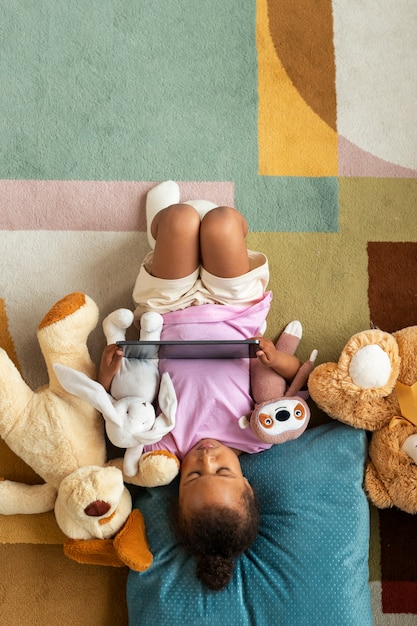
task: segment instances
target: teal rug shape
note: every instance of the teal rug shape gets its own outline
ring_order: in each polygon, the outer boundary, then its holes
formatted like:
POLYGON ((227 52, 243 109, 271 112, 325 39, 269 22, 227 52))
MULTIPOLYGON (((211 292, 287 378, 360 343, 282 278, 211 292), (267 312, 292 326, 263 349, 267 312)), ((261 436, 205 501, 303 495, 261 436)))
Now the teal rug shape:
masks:
POLYGON ((264 177, 258 176, 256 12, 256 2, 205 0, 198 3, 198 12, 194 0, 166 1, 91 0, 87 3, 82 0, 39 0, 25 3, 2 3, 2 19, 0 27, 2 89, 0 93, 0 178, 22 179, 93 180, 143 180, 234 181, 236 191, 236 204, 244 214, 250 216, 252 231, 336 231, 338 226, 338 178, 264 177))

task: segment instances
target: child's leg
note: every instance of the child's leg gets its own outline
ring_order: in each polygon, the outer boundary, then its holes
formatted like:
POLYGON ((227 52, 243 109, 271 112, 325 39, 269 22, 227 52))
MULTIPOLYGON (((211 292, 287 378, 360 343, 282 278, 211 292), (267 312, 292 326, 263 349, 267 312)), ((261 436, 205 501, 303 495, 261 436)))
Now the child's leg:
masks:
POLYGON ((249 271, 249 260, 245 240, 248 230, 248 226, 246 220, 236 209, 228 207, 216 207, 206 214, 201 223, 200 234, 200 244, 202 264, 207 271, 216 276, 226 278, 241 276, 249 271))
POLYGON ((199 267, 200 261, 200 217, 192 206, 184 204, 176 204, 168 207, 157 213, 151 224, 151 234, 156 240, 151 269, 152 276, 165 279, 171 279, 182 278, 190 275, 199 267))
POLYGON ((178 184, 173 181, 169 180, 161 183, 152 188, 148 193, 146 199, 147 238, 150 246, 153 250, 155 246, 155 240, 151 232, 151 224, 156 214, 163 209, 174 204, 178 204, 180 201, 180 192, 178 184))

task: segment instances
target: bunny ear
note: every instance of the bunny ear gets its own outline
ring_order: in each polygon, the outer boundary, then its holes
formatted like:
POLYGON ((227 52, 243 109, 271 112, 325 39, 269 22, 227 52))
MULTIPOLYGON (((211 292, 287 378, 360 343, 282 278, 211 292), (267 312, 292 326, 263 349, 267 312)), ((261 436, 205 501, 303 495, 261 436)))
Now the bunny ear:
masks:
POLYGON ((120 422, 114 407, 109 396, 101 384, 93 380, 83 373, 71 368, 55 362, 52 367, 61 386, 68 392, 84 400, 96 409, 102 413, 105 418, 117 424, 120 422))
POLYGON ((135 476, 138 471, 138 467, 139 461, 143 451, 144 444, 137 444, 139 445, 129 448, 127 448, 124 455, 123 464, 123 470, 125 475, 129 477, 135 476))
POLYGON ((175 418, 177 407, 177 396, 172 381, 168 372, 164 372, 161 378, 160 389, 158 396, 158 401, 162 414, 166 417, 167 423, 173 426, 175 422, 175 418))

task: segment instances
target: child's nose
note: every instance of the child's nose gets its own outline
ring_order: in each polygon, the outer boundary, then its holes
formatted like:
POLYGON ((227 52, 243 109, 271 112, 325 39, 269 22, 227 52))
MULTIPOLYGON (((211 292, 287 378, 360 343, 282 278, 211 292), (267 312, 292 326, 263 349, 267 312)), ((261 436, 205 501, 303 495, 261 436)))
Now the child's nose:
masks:
POLYGON ((203 458, 204 467, 208 470, 212 470, 216 462, 216 458, 214 454, 210 453, 209 454, 205 454, 203 458))

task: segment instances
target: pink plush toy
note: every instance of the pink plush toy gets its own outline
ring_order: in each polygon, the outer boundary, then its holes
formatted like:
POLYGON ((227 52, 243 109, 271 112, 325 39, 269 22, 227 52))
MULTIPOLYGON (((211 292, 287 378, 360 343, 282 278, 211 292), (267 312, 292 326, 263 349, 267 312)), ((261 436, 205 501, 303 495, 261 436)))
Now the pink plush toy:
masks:
MULTIPOLYGON (((240 419, 241 428, 250 427, 260 440, 274 444, 282 443, 299 437, 307 426, 310 418, 310 411, 306 401, 307 391, 301 391, 306 386, 309 375, 314 366, 314 362, 317 356, 317 350, 313 350, 308 361, 304 362, 300 367, 289 388, 284 378, 273 370, 261 364, 258 359, 251 359, 251 381, 252 395, 255 401, 255 407, 248 420, 245 416, 240 419)), ((302 328, 300 322, 294 321, 288 324, 276 343, 276 349, 289 354, 294 354, 302 335, 302 328)))

